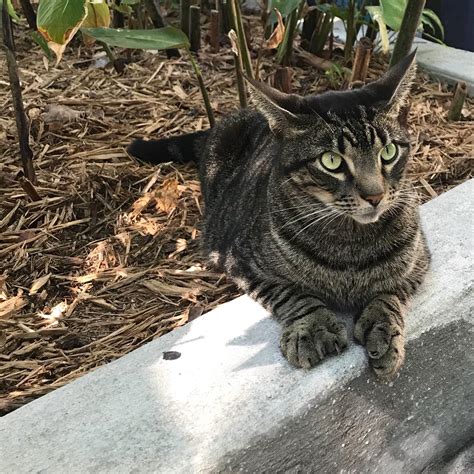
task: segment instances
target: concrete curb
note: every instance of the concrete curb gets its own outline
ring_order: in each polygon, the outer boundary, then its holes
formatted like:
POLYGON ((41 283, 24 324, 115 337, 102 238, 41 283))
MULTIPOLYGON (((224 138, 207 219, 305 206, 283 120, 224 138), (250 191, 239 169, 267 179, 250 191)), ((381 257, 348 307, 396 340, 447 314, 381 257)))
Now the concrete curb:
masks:
POLYGON ((456 453, 466 447, 472 435, 472 413, 474 386, 474 360, 472 356, 473 300, 473 227, 472 208, 474 184, 472 180, 422 206, 422 217, 433 254, 432 271, 408 318, 409 344, 407 362, 398 379, 390 386, 376 383, 367 368, 367 362, 363 349, 353 343, 343 355, 329 359, 311 371, 293 370, 281 356, 278 346, 279 327, 261 307, 246 297, 239 298, 50 394, 0 419, 0 473, 87 473, 91 472, 140 473, 233 472, 240 469, 250 472, 336 472, 351 470, 359 472, 418 472, 425 469, 471 462, 468 450, 457 461, 456 453), (165 351, 177 351, 182 355, 176 360, 164 360, 165 351))
POLYGON ((421 69, 425 70, 430 76, 444 80, 450 84, 455 84, 460 81, 466 82, 468 89, 468 96, 474 96, 474 53, 450 47, 429 42, 420 38, 415 38, 414 45, 417 49, 417 63, 421 69))

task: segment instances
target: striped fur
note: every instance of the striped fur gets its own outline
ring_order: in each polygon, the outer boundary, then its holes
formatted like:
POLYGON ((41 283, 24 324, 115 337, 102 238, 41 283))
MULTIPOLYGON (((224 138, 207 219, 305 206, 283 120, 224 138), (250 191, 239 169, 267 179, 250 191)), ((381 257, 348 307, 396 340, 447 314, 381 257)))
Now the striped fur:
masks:
POLYGON ((247 294, 262 304, 284 326, 280 345, 283 353, 294 366, 309 368, 331 354, 339 353, 348 345, 345 325, 336 318, 335 310, 349 310, 356 314, 355 338, 366 346, 373 369, 381 377, 392 377, 400 367, 404 358, 404 314, 407 304, 421 282, 429 264, 429 254, 419 222, 417 200, 405 173, 411 150, 406 131, 398 122, 401 105, 406 101, 414 66, 412 56, 407 58, 377 82, 358 90, 307 97, 288 96, 256 83, 250 83, 259 112, 244 110, 228 117, 212 130, 207 138, 199 160, 200 175, 205 206, 203 248, 210 260, 229 274, 247 294), (336 152, 344 158, 341 170, 335 174, 321 165, 321 155, 327 151, 336 152), (393 162, 382 163, 378 152, 389 143, 397 144, 398 156, 393 162), (383 194, 383 198, 376 208, 363 197, 383 194))

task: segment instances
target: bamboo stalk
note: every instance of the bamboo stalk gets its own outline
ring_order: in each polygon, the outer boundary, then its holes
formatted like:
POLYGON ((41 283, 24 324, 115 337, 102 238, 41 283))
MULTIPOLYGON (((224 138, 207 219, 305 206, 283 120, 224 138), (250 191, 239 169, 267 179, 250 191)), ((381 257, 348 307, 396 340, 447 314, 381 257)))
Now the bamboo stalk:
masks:
POLYGON ((193 4, 189 9, 189 30, 190 46, 190 50, 194 52, 198 52, 201 47, 201 39, 200 16, 201 10, 199 6, 193 4))
POLYGON ((324 49, 325 44, 330 33, 331 27, 331 18, 329 14, 324 14, 321 25, 319 29, 315 31, 312 37, 310 45, 310 52, 316 55, 321 55, 324 49))
POLYGON ((291 84, 293 73, 292 69, 288 67, 281 67, 277 69, 274 75, 273 86, 279 90, 285 93, 291 93, 291 84))
POLYGON ((237 90, 238 88, 239 101, 241 108, 246 108, 248 104, 247 101, 247 95, 245 83, 243 76, 242 67, 240 59, 237 54, 233 53, 235 69, 236 70, 237 90))
POLYGON ((348 16, 347 23, 347 29, 346 42, 344 48, 344 58, 346 63, 350 60, 354 43, 356 38, 355 12, 355 0, 349 0, 348 8, 347 12, 348 16))
POLYGON ((350 82, 360 81, 364 82, 366 79, 369 65, 371 57, 372 47, 372 41, 366 37, 362 37, 356 47, 355 56, 350 82))
POLYGON ((213 54, 219 52, 220 46, 220 15, 218 10, 211 10, 210 15, 210 43, 213 54))
POLYGON ((243 68, 244 68, 247 76, 253 79, 253 71, 248 48, 245 36, 245 31, 244 31, 239 0, 229 0, 230 2, 233 20, 237 34, 239 45, 239 52, 242 59, 243 68))
POLYGON ((451 121, 456 121, 460 120, 461 116, 462 109, 467 95, 467 86, 466 82, 462 81, 457 83, 454 95, 447 118, 451 121))
POLYGON ((306 2, 302 0, 299 5, 297 9, 293 10, 289 18, 287 26, 285 32, 285 36, 282 43, 277 56, 277 60, 280 64, 288 66, 291 62, 291 59, 293 51, 293 44, 296 31, 297 21, 302 15, 303 10, 306 2))
POLYGON ((232 28, 232 22, 230 21, 231 9, 228 5, 228 0, 218 0, 217 5, 218 3, 218 9, 220 16, 221 34, 226 35, 232 28))
POLYGON ((190 0, 180 0, 180 26, 182 31, 189 37, 189 10, 191 2, 190 0))
POLYGON ((405 12, 402 21, 399 34, 391 57, 390 66, 397 64, 398 62, 409 54, 415 37, 416 31, 420 22, 421 15, 425 5, 426 0, 408 0, 405 12))
POLYGON ((303 23, 302 36, 302 41, 309 45, 313 33, 317 26, 318 21, 318 17, 320 13, 317 9, 314 9, 309 12, 305 18, 303 23))
POLYGON ((125 64, 123 60, 120 60, 116 58, 113 52, 107 44, 103 42, 99 41, 98 40, 98 44, 102 47, 115 70, 118 74, 122 74, 125 69, 125 64))
POLYGON ((14 44, 11 20, 7 10, 6 2, 2 2, 1 21, 1 30, 3 38, 3 48, 6 54, 10 85, 15 116, 19 139, 20 152, 23 166, 24 174, 31 183, 36 183, 36 179, 33 164, 33 154, 29 144, 29 130, 28 123, 23 104, 21 87, 19 79, 17 65, 14 50, 14 44))
POLYGON ((36 14, 29 0, 19 0, 23 12, 25 16, 30 29, 35 30, 37 30, 36 19, 36 14))
POLYGON ((215 120, 214 116, 207 91, 203 79, 201 71, 190 50, 186 49, 189 58, 195 73, 198 80, 199 86, 204 102, 206 111, 209 121, 211 127, 215 127, 215 120))

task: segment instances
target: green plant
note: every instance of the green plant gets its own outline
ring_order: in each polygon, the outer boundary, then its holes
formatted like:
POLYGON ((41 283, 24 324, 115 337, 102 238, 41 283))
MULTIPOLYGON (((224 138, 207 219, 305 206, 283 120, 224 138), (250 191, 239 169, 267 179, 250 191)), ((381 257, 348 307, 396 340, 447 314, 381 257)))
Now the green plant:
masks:
MULTIPOLYGON (((378 26, 381 39, 382 50, 387 53, 389 49, 389 43, 388 28, 396 32, 400 32, 405 11, 409 0, 379 0, 379 6, 368 6, 366 8, 372 19, 378 26)), ((435 41, 442 43, 442 41, 428 33, 425 29, 430 29, 433 34, 437 30, 439 30, 443 39, 444 35, 444 29, 441 20, 432 10, 421 7, 421 15, 417 21, 416 28, 435 41)), ((423 7, 425 2, 423 0, 423 7)))
MULTIPOLYGON (((105 0, 40 0, 37 19, 38 30, 48 43, 49 47, 54 51, 59 62, 66 47, 76 33, 80 30, 85 37, 99 41, 104 47, 108 55, 113 58, 112 53, 109 47, 118 47, 132 49, 147 49, 158 50, 185 49, 197 78, 210 124, 213 126, 215 122, 210 102, 199 67, 189 50, 190 45, 188 37, 179 29, 169 26, 163 28, 130 30, 107 28, 110 18, 109 8, 105 0)), ((130 5, 134 0, 126 2, 122 0, 121 6, 130 5)))
MULTIPOLYGON (((297 2, 285 2, 287 4, 292 4, 293 8, 287 17, 284 37, 278 48, 277 57, 277 62, 282 65, 289 65, 291 60, 294 39, 296 34, 297 23, 302 17, 306 1, 302 0, 297 2), (296 6, 293 5, 296 3, 296 6)), ((284 14, 279 10, 282 15, 284 14)))
POLYGON ((345 78, 345 73, 343 69, 339 64, 333 63, 329 69, 325 71, 324 75, 328 78, 330 85, 332 89, 336 89, 340 87, 340 85, 344 82, 345 78))

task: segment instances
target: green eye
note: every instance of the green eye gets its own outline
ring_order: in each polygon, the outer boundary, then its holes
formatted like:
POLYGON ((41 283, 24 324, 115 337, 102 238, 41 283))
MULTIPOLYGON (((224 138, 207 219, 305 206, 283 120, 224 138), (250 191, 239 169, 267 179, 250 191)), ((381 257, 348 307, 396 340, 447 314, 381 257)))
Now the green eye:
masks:
POLYGON ((341 156, 333 152, 326 152, 321 155, 320 161, 323 166, 327 169, 331 171, 336 171, 341 166, 342 162, 343 161, 341 156))
POLYGON ((380 156, 383 161, 388 162, 392 160, 396 157, 398 153, 398 149, 396 144, 392 143, 390 143, 384 147, 380 152, 380 156))

